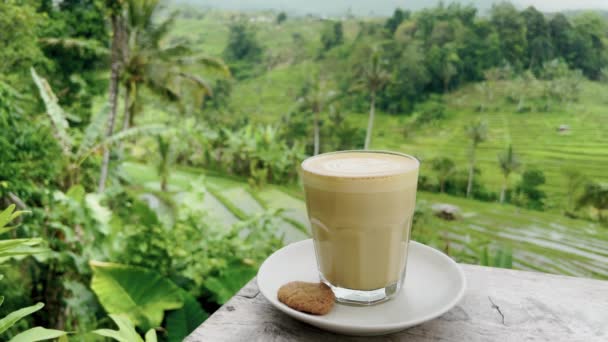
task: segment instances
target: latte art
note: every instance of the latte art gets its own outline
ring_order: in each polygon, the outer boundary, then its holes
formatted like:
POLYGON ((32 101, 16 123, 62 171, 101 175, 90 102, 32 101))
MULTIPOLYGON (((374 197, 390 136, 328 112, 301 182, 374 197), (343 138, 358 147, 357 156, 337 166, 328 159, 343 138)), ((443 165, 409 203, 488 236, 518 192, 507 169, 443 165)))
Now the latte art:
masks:
POLYGON ((387 160, 368 158, 345 158, 341 159, 328 160, 321 166, 326 170, 331 172, 351 174, 361 174, 372 175, 378 173, 384 173, 398 170, 402 167, 400 163, 387 160))
POLYGON ((334 177, 358 178, 362 179, 379 178, 394 176, 413 171, 418 169, 418 161, 413 158, 404 155, 361 151, 345 151, 347 152, 329 153, 312 157, 303 162, 302 167, 304 171, 321 176, 334 177))

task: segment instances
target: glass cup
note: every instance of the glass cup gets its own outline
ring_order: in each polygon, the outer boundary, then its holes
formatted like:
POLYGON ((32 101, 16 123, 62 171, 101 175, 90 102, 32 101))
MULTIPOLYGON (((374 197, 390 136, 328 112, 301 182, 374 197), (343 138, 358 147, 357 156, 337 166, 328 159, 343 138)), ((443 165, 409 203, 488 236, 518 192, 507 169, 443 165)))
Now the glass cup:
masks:
POLYGON ((342 151, 318 155, 307 159, 301 164, 308 216, 311 223, 316 257, 321 280, 332 288, 338 302, 360 305, 371 305, 385 301, 395 296, 402 286, 405 275, 408 245, 414 211, 419 164, 417 159, 405 154, 381 151, 342 151))

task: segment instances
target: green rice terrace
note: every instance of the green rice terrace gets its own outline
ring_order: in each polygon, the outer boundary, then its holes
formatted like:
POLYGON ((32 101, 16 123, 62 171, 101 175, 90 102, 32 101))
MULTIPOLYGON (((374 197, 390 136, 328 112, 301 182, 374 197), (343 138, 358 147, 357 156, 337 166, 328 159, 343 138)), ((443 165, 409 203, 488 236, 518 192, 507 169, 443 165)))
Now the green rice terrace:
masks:
MULTIPOLYGON (((509 246, 513 252, 513 268, 540 271, 560 274, 608 279, 608 251, 605 247, 608 236, 608 231, 595 223, 570 219, 558 214, 531 211, 507 205, 501 206, 444 195, 420 192, 418 198, 418 207, 427 207, 439 203, 449 203, 462 208, 462 220, 448 221, 430 216, 425 217, 421 225, 415 225, 413 238, 445 251, 461 261, 469 261, 477 259, 481 250, 477 246, 492 244, 490 247, 509 246)), ((307 238, 310 234, 302 194, 296 190, 269 185, 260 190, 252 190, 246 182, 211 174, 205 174, 204 170, 180 168, 172 173, 169 183, 171 192, 177 200, 202 176, 207 190, 201 207, 209 211, 214 219, 226 224, 231 224, 267 209, 284 209, 277 234, 283 236, 285 244, 307 238)), ((142 164, 128 162, 122 165, 135 183, 144 187, 142 192, 159 190, 159 181, 153 168, 142 164)))
MULTIPOLYGON (((470 142, 463 128, 473 117, 485 121, 488 127, 488 139, 478 147, 479 180, 491 191, 499 191, 503 181, 497 162, 497 154, 511 144, 520 157, 525 167, 540 168, 545 174, 547 182, 540 187, 548 194, 546 202, 547 209, 556 209, 565 205, 567 191, 565 170, 575 168, 589 178, 608 182, 608 115, 606 111, 608 87, 603 83, 580 80, 578 87, 580 97, 577 101, 557 102, 540 111, 543 89, 552 86, 546 81, 537 78, 530 81, 515 79, 465 85, 443 96, 446 112, 443 117, 426 125, 411 127, 416 115, 390 114, 379 110, 376 114, 372 143, 373 148, 399 151, 415 155, 423 161, 447 155, 460 165, 466 165, 470 142), (518 101, 526 103, 524 112, 516 112, 518 101)), ((315 18, 297 17, 278 25, 272 24, 273 12, 258 12, 249 17, 258 39, 265 44, 266 54, 273 62, 264 72, 235 83, 228 105, 232 116, 246 116, 251 122, 273 124, 294 107, 297 95, 304 83, 317 73, 335 69, 336 65, 322 65, 309 57, 316 55, 320 47, 317 38, 326 23, 315 18)), ((179 19, 170 35, 176 39, 186 39, 207 53, 220 58, 229 38, 229 25, 241 14, 225 11, 212 11, 207 13, 179 19)), ((345 109, 345 120, 355 127, 365 127, 368 119, 367 106, 360 110, 345 109)), ((360 31, 358 18, 343 20, 344 40, 355 40, 360 31)), ((519 180, 517 174, 508 181, 513 185, 519 180)))

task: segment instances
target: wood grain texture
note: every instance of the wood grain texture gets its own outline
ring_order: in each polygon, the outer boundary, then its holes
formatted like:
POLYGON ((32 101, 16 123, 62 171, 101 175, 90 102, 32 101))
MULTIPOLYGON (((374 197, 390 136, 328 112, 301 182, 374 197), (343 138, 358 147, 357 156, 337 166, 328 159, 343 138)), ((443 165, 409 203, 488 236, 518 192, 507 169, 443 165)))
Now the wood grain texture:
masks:
POLYGON ((374 337, 349 337, 326 332, 293 319, 277 310, 259 293, 255 279, 250 282, 236 295, 186 338, 186 342, 227 341, 405 341, 412 342, 429 341, 608 341, 608 282, 604 281, 467 265, 462 265, 468 282, 466 294, 460 304, 439 318, 396 334, 374 337))

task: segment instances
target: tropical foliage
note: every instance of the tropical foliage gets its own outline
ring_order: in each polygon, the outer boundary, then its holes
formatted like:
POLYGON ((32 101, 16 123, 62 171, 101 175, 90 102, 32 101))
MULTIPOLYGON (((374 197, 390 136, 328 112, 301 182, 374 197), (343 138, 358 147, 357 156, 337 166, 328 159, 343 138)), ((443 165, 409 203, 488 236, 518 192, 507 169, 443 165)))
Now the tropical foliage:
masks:
MULTIPOLYGON (((344 149, 390 148, 408 153, 411 146, 421 146, 420 199, 414 219, 413 238, 444 251, 459 261, 506 268, 545 269, 553 254, 529 261, 527 256, 546 251, 527 242, 504 243, 500 240, 527 219, 534 224, 516 234, 537 239, 536 225, 540 221, 553 228, 575 227, 579 230, 561 242, 585 236, 585 258, 559 251, 560 265, 573 255, 573 264, 589 267, 583 274, 606 278, 605 267, 587 256, 603 242, 607 206, 603 125, 604 91, 608 65, 606 20, 597 13, 543 14, 532 7, 520 10, 508 3, 495 4, 486 17, 470 6, 444 4, 414 12, 397 8, 390 18, 322 18, 281 13, 239 13, 197 9, 175 12, 182 5, 151 0, 94 0, 30 1, 0 0, 1 62, 0 73, 0 209, 0 278, 0 339, 15 342, 51 339, 86 341, 180 341, 253 277, 264 258, 284 244, 309 236, 298 170, 304 157, 344 149), (552 146, 530 152, 527 125, 550 129, 552 146), (456 203, 467 211, 448 220, 432 208, 439 202, 456 203), (509 218, 498 233, 482 228, 494 224, 499 216, 509 218), (553 198, 556 188, 568 190, 562 202, 553 198), (590 123, 598 127, 599 134, 588 133, 590 123), (577 168, 560 168, 569 159, 577 168)), ((562 266, 548 271, 581 275, 562 266)))
MULTIPOLYGON (((20 239, 0 239, 0 263, 11 258, 20 257, 42 253, 50 251, 42 246, 43 242, 40 238, 22 238, 20 239)), ((35 327, 18 333, 11 338, 8 342, 15 342, 36 341, 49 340, 63 336, 67 333, 59 330, 47 329, 40 327, 35 327)), ((16 324, 20 320, 42 309, 45 305, 39 302, 31 306, 25 307, 9 313, 4 317, 0 319, 0 335, 4 334, 16 324)), ((13 204, 0 213, 0 234, 4 235, 16 227, 6 226, 24 213, 23 211, 15 211, 15 205, 13 204)), ((4 301, 5 297, 0 295, 0 306, 4 301)), ((0 274, 0 280, 5 277, 0 274)))

